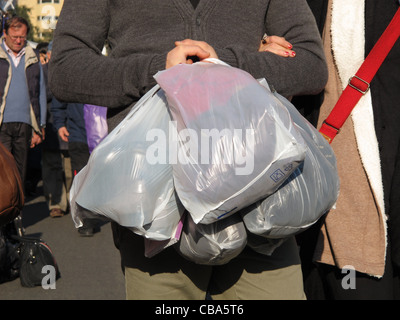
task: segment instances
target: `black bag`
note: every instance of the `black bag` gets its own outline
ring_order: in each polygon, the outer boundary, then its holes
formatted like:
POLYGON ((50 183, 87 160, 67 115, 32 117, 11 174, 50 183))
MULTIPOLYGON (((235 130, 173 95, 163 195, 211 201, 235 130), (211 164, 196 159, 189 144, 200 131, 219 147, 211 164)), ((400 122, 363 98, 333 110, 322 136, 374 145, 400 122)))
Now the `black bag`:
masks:
POLYGON ((15 280, 19 275, 19 243, 9 238, 5 229, 6 228, 0 228, 0 284, 6 282, 15 280))
POLYGON ((25 287, 33 287, 42 285, 42 281, 47 272, 42 267, 49 266, 54 267, 55 275, 55 280, 61 277, 57 263, 51 250, 47 243, 38 238, 31 238, 23 236, 13 236, 13 238, 19 242, 19 273, 21 285, 25 287))

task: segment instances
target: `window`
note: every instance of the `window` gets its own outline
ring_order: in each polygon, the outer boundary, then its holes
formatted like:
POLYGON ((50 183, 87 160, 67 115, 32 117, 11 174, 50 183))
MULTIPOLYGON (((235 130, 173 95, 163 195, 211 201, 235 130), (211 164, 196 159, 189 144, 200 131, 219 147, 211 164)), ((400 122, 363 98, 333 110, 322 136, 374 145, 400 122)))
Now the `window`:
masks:
POLYGON ((46 3, 56 3, 56 4, 60 3, 60 0, 37 0, 38 5, 39 4, 46 3))

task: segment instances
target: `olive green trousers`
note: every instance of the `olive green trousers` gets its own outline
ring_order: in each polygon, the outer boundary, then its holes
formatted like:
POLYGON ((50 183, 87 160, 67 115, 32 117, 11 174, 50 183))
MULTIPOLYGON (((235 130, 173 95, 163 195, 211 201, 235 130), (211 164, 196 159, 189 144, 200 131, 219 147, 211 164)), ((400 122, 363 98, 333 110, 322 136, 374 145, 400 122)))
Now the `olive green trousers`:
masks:
POLYGON ((247 247, 237 258, 222 266, 206 266, 193 263, 183 258, 172 248, 167 249, 151 259, 138 257, 138 260, 143 260, 143 268, 139 261, 135 267, 125 267, 126 291, 126 299, 139 300, 204 300, 207 292, 215 300, 301 300, 305 299, 300 261, 297 246, 294 238, 290 238, 274 251, 271 256, 261 255, 247 247))

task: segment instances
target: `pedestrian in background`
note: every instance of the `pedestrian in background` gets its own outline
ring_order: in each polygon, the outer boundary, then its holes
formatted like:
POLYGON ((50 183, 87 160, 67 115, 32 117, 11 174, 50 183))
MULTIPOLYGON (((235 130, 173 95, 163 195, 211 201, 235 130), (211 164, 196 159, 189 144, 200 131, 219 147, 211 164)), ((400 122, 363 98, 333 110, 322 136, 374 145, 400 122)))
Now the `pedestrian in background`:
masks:
POLYGON ((31 46, 27 45, 26 39, 30 29, 28 22, 24 19, 18 16, 6 19, 4 26, 4 31, 0 46, 0 140, 3 144, 11 153, 14 157, 20 174, 23 185, 25 185, 25 181, 29 149, 41 143, 44 138, 44 130, 46 123, 46 86, 42 67, 39 59, 39 55, 31 46))
MULTIPOLYGON (((49 215, 54 218, 64 216, 68 209, 67 185, 64 162, 68 160, 68 143, 62 140, 58 134, 57 130, 53 123, 53 118, 51 110, 51 106, 53 98, 50 89, 46 85, 47 91, 47 116, 45 134, 45 139, 42 144, 41 149, 43 191, 49 211, 49 215)), ((48 63, 52 48, 52 43, 49 44, 45 42, 43 46, 40 42, 38 45, 42 60, 42 65, 47 85, 48 63)))
MULTIPOLYGON (((70 103, 60 102, 57 98, 53 97, 51 108, 51 112, 53 117, 53 123, 62 141, 66 142, 68 145, 68 151, 71 162, 71 173, 73 177, 86 165, 90 155, 87 140, 86 130, 84 118, 84 104, 78 103, 70 103)), ((94 226, 83 226, 78 229, 79 234, 82 236, 93 236, 94 230, 94 226)))
POLYGON ((1 103, 0 108, 0 140, 13 155, 15 159, 21 175, 22 181, 25 182, 26 165, 29 148, 37 145, 42 142, 44 130, 46 123, 46 90, 45 81, 42 68, 38 56, 32 48, 26 44, 26 38, 30 28, 26 20, 19 17, 14 17, 6 20, 4 28, 4 34, 1 40, 0 51, 0 63, 1 67, 0 72, 1 103))

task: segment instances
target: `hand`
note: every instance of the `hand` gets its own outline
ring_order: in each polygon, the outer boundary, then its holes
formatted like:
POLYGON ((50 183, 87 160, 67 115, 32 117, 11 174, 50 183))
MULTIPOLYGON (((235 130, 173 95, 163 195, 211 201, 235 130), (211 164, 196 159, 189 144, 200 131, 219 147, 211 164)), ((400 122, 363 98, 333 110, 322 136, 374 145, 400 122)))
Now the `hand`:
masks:
POLYGON ((58 131, 60 137, 63 141, 68 142, 69 133, 66 127, 64 126, 65 127, 61 127, 58 131))
POLYGON ((42 139, 40 135, 39 135, 35 132, 34 131, 32 136, 30 148, 34 148, 34 147, 42 142, 42 139))
POLYGON ((200 61, 209 58, 218 58, 214 48, 205 42, 188 39, 183 40, 175 42, 176 47, 170 51, 167 55, 166 65, 166 69, 174 66, 178 64, 192 64, 193 60, 189 58, 193 56, 197 56, 200 61))
MULTIPOLYGON (((199 47, 210 54, 208 58, 214 58, 218 59, 218 56, 216 52, 212 46, 207 43, 203 41, 199 41, 188 39, 186 39, 182 41, 177 41, 176 40, 175 45, 182 45, 197 46, 199 47)), ((201 59, 199 56, 200 60, 202 60, 204 59, 201 59)))
POLYGON ((270 52, 283 57, 290 57, 294 58, 296 55, 295 51, 292 51, 293 47, 289 42, 285 40, 285 38, 277 36, 265 36, 262 40, 259 47, 259 51, 262 52, 270 52))

